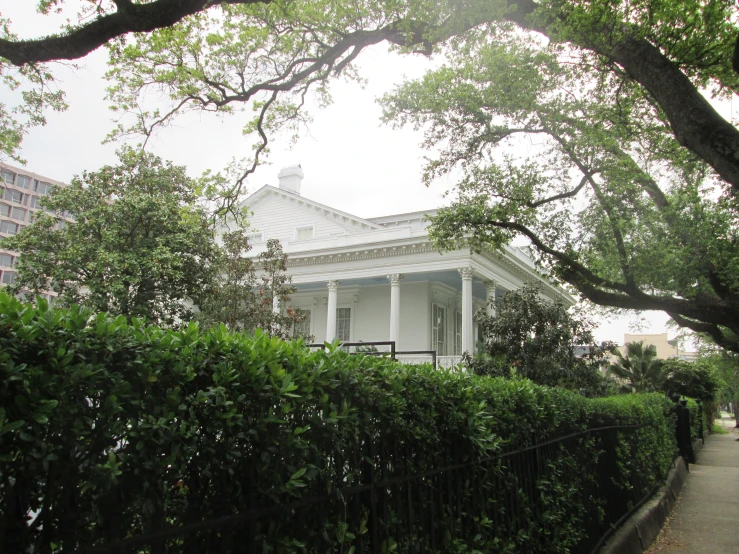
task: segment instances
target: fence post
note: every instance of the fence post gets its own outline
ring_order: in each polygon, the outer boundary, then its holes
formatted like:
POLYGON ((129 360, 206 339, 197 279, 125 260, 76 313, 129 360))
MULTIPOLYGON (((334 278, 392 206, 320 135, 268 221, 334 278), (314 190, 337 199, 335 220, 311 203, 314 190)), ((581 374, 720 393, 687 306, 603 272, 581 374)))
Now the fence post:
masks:
POLYGON ((704 422, 702 401, 697 399, 698 408, 699 408, 698 412, 699 424, 699 437, 704 445, 705 444, 704 431, 704 422))
MULTIPOLYGON (((200 508, 202 503, 200 475, 192 466, 186 475, 186 480, 182 485, 187 487, 187 505, 185 515, 185 520, 188 525, 196 523, 201 520, 201 512, 200 508)), ((200 537, 196 533, 184 536, 184 550, 185 554, 197 554, 200 550, 199 545, 200 537)))
POLYGON ((682 406, 682 415, 683 421, 682 430, 686 461, 687 462, 695 464, 696 462, 696 457, 692 446, 691 423, 691 418, 689 409, 687 407, 687 400, 681 400, 680 403, 682 406))
POLYGON ((391 358, 394 362, 396 359, 396 343, 395 341, 391 341, 391 358))
POLYGON ((28 516, 27 515, 27 506, 24 488, 24 484, 22 476, 17 476, 14 483, 10 485, 10 489, 6 497, 5 514, 2 515, 2 525, 0 528, 0 533, 2 552, 8 554, 20 554, 26 551, 25 546, 28 516))

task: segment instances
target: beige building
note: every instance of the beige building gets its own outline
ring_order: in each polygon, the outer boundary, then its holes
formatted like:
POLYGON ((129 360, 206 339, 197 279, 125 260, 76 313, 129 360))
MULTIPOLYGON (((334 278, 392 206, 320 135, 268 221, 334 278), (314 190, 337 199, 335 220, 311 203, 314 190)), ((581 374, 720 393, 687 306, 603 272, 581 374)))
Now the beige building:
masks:
MULTIPOLYGON (((33 220, 34 213, 41 210, 40 200, 43 196, 48 195, 54 186, 65 186, 64 183, 33 173, 23 169, 0 163, 0 240, 16 234, 33 220)), ((14 268, 18 255, 15 251, 4 250, 0 244, 0 286, 5 286, 14 282, 16 274, 14 268)))
MULTIPOLYGON (((633 342, 642 342, 645 346, 650 345, 655 345, 658 359, 662 359, 677 358, 693 362, 698 354, 694 352, 686 352, 681 350, 676 339, 668 340, 668 333, 654 334, 634 334, 626 333, 624 336, 624 345, 633 342)), ((620 351, 625 355, 625 347, 620 347, 620 351)))

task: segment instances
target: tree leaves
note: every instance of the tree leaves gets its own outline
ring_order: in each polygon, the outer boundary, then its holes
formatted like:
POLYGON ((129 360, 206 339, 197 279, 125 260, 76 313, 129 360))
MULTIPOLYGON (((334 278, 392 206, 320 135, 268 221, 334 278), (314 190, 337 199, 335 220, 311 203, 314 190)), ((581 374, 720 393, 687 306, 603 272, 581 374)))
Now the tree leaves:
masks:
POLYGON ((3 241, 3 246, 21 253, 17 265, 17 279, 12 290, 38 293, 51 289, 59 294, 59 301, 66 304, 79 303, 95 310, 171 324, 191 313, 187 302, 197 301, 210 290, 218 252, 208 214, 199 201, 195 182, 186 175, 184 168, 173 166, 154 156, 124 149, 119 152, 120 165, 106 167, 74 179, 67 187, 59 187, 41 201, 47 213, 38 213, 33 223, 16 236, 3 241), (61 217, 70 218, 61 230, 56 227, 61 217))

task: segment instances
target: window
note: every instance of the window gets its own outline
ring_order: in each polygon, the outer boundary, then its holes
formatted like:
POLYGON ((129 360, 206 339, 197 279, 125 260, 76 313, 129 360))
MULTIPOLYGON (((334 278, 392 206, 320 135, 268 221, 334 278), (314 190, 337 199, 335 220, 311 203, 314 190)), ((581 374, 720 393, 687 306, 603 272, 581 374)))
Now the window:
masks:
POLYGON ((37 179, 34 183, 34 191, 35 191, 42 195, 47 195, 51 192, 52 186, 50 183, 39 181, 37 179))
POLYGON ((5 284, 13 284, 15 281, 16 273, 11 271, 3 271, 2 274, 2 283, 5 284))
POLYGON ((432 342, 431 349, 436 350, 437 354, 441 356, 446 355, 446 309, 443 307, 436 304, 432 304, 432 335, 431 333, 432 342))
POLYGON ((24 175, 18 175, 16 179, 15 185, 20 188, 27 189, 29 189, 31 183, 31 179, 28 177, 24 175))
POLYGON ((0 216, 4 216, 9 217, 9 216, 11 212, 11 207, 8 205, 0 203, 0 216))
POLYGON ((12 172, 6 169, 2 169, 1 171, 0 169, 0 177, 5 183, 10 184, 14 184, 16 175, 12 172))
POLYGON ((7 267, 13 267, 14 261, 14 257, 9 254, 4 253, 0 253, 0 266, 7 267))
POLYGON ((346 307, 344 308, 337 308, 336 327, 337 338, 342 342, 351 342, 351 308, 346 307))
POLYGON ((14 207, 12 209, 11 216, 12 218, 20 220, 25 221, 26 214, 27 210, 22 208, 14 207))
POLYGON ((462 313, 459 311, 455 311, 455 355, 462 355, 462 313))
POLYGON ((24 195, 20 192, 15 190, 7 189, 6 188, 4 196, 6 200, 16 203, 21 204, 23 203, 23 197, 24 195))
POLYGON ((247 234, 247 237, 248 243, 253 244, 263 243, 264 241, 264 237, 262 232, 253 232, 255 233, 251 233, 247 234))
POLYGON ((0 232, 9 234, 13 235, 17 234, 20 229, 20 225, 9 221, 0 221, 0 232))
POLYGON ((31 196, 30 199, 30 207, 36 209, 41 209, 42 207, 40 201, 40 197, 36 196, 31 196))
POLYGON ((302 317, 301 321, 294 323, 293 330, 293 336, 296 337, 301 336, 306 337, 311 335, 311 310, 299 310, 302 317))
POLYGON ((300 241, 303 240, 308 240, 314 237, 314 226, 306 226, 304 227, 300 227, 296 228, 295 235, 296 240, 300 241))

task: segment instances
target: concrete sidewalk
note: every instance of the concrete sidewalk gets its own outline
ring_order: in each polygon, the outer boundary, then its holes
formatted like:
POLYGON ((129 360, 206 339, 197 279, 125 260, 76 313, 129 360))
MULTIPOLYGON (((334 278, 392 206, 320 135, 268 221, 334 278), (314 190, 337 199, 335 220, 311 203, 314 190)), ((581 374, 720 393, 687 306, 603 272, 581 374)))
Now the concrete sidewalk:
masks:
POLYGON ((647 552, 649 554, 678 553, 696 553, 739 554, 739 430, 734 428, 734 420, 724 413, 725 418, 716 421, 731 432, 727 435, 712 435, 706 438, 705 446, 698 453, 698 463, 691 466, 679 499, 662 532, 647 552))

